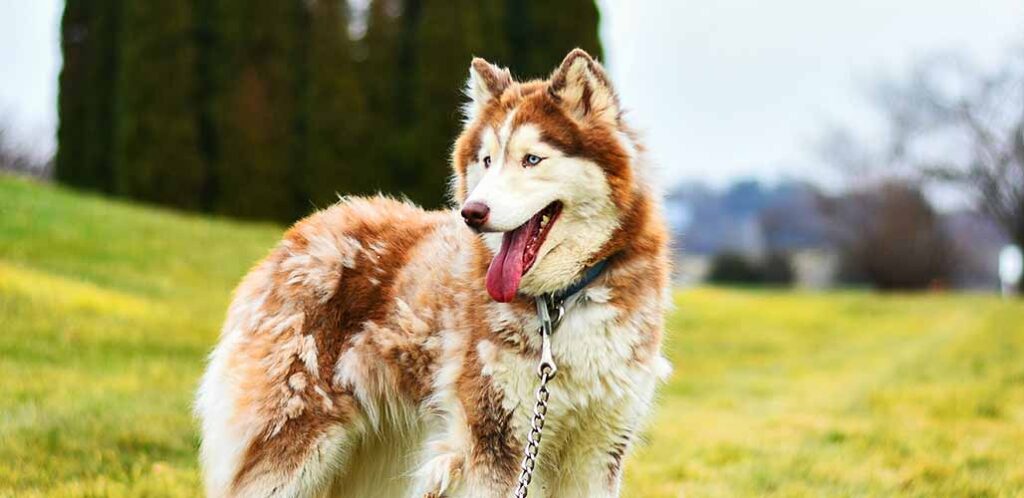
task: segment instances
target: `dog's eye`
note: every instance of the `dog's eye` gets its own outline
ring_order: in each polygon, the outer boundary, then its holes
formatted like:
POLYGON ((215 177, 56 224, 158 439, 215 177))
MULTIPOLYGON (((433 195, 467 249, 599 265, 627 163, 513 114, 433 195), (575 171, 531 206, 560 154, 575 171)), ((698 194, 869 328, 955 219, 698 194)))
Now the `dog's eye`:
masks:
POLYGON ((491 160, 490 156, 487 156, 483 158, 483 164, 485 168, 485 169, 490 167, 491 161, 491 160))
POLYGON ((526 154, 523 159, 523 166, 535 166, 541 162, 544 158, 531 154, 526 154))

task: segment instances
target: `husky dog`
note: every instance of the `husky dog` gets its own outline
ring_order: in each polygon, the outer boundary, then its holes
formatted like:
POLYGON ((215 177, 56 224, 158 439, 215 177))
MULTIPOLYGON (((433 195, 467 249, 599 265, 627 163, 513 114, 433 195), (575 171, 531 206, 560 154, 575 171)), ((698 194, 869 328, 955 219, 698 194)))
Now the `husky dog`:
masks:
POLYGON ((669 275, 666 231, 637 137, 624 123, 619 101, 602 66, 578 48, 544 81, 515 82, 508 71, 477 58, 471 62, 465 126, 453 149, 453 195, 461 210, 430 212, 387 198, 348 198, 295 224, 276 248, 240 283, 199 391, 196 410, 202 424, 201 460, 207 493, 212 497, 510 497, 515 490, 533 415, 542 343, 535 296, 560 295, 565 313, 551 337, 550 349, 559 372, 551 382, 546 425, 530 492, 532 497, 617 497, 625 456, 637 438, 658 382, 671 370, 660 352, 669 275))

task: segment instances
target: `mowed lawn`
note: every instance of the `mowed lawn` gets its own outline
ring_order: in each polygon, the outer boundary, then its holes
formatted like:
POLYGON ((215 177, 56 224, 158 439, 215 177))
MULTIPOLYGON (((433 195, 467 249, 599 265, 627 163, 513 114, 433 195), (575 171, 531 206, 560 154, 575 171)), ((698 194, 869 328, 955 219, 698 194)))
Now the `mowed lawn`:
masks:
MULTIPOLYGON (((1000 497, 1024 496, 1024 304, 981 295, 880 296, 862 292, 814 294, 775 291, 700 289, 677 292, 666 345, 676 372, 661 392, 656 413, 628 467, 625 497, 839 496, 1000 497)), ((132 206, 9 178, 0 178, 0 496, 200 496, 196 462, 197 434, 190 410, 193 392, 234 284, 278 239, 281 227, 224 221, 132 206)))

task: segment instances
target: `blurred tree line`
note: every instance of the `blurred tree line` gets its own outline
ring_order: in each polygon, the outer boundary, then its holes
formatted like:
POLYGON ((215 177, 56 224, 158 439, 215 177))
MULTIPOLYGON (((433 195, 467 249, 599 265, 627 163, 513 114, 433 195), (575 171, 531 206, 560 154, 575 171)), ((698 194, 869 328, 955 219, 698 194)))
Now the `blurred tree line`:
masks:
MULTIPOLYGON (((823 158, 844 173, 847 194, 829 203, 826 207, 845 257, 847 269, 880 289, 907 289, 942 286, 971 259, 963 249, 983 243, 979 239, 957 246, 946 223, 924 195, 927 189, 953 189, 970 208, 1002 230, 1008 242, 1024 248, 1024 46, 1013 47, 992 67, 981 67, 957 52, 938 53, 918 61, 905 76, 883 79, 868 96, 886 132, 880 137, 864 137, 848 126, 830 130, 822 141, 823 158)), ((990 265, 996 266, 998 252, 989 256, 990 265)))
POLYGON ((150 2, 67 0, 62 21, 63 68, 60 75, 58 147, 54 171, 59 182, 81 188, 187 209, 250 218, 290 221, 336 200, 336 193, 394 193, 433 208, 444 204, 449 176, 449 149, 459 127, 459 108, 469 60, 474 54, 512 68, 521 78, 544 77, 571 48, 578 46, 599 55, 598 12, 593 0, 563 0, 556 9, 541 0, 368 0, 354 3, 341 0, 160 0, 150 2))

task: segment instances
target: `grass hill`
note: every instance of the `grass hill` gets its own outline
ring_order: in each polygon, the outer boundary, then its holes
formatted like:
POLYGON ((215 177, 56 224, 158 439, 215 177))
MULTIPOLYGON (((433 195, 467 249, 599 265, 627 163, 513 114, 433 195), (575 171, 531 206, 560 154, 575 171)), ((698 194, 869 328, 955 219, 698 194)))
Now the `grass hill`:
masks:
MULTIPOLYGON (((750 290, 700 289, 677 293, 666 348, 676 368, 639 450, 629 464, 625 496, 647 497, 762 496, 1021 496, 1024 483, 1024 304, 981 295, 881 296, 858 292, 819 294, 750 290)), ((201 218, 111 201, 22 180, 0 177, 0 496, 199 496, 200 492, 196 460, 197 434, 191 416, 191 398, 235 282, 276 242, 282 227, 201 218)))

